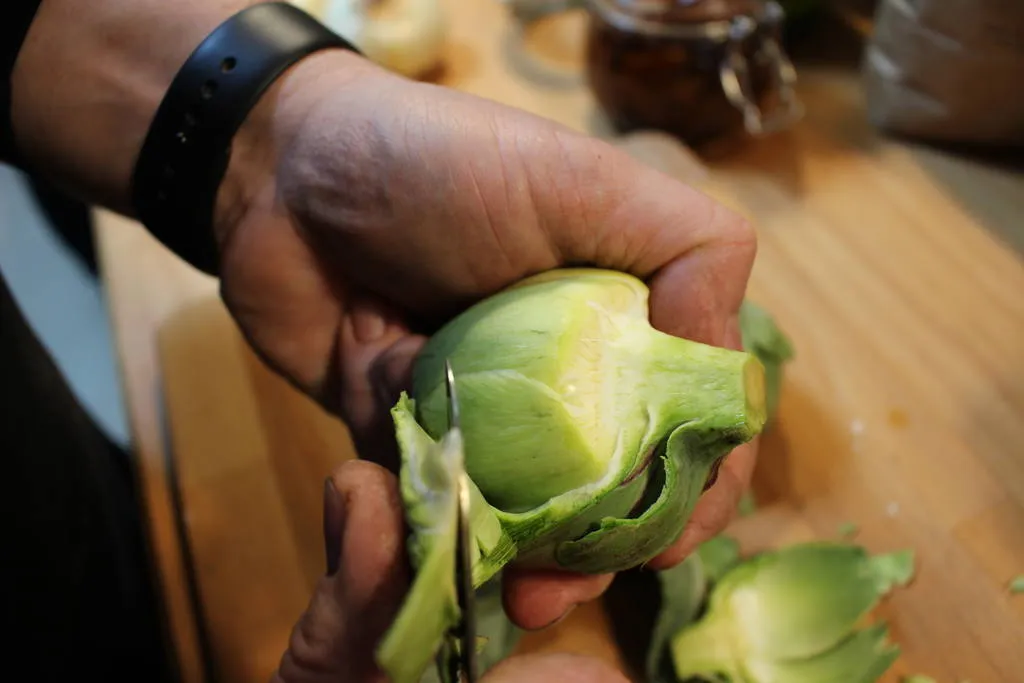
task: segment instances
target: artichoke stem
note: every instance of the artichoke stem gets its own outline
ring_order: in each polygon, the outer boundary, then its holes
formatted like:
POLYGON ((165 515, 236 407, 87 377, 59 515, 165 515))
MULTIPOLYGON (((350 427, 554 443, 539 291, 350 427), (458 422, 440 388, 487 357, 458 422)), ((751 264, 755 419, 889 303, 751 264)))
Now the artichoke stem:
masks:
POLYGON ((738 351, 700 344, 648 328, 646 343, 648 363, 643 376, 645 380, 636 390, 648 397, 648 405, 661 408, 669 413, 671 421, 680 424, 689 421, 700 421, 710 429, 739 444, 751 439, 761 431, 766 420, 765 372, 762 363, 753 355, 738 351))

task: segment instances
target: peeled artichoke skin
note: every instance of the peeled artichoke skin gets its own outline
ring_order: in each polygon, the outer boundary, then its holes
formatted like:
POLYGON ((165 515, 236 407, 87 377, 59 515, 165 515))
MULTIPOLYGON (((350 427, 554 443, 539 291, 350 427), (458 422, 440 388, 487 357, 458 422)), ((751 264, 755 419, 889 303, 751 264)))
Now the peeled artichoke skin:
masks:
POLYGON ((676 633, 671 645, 672 657, 678 677, 723 675, 743 683, 873 683, 891 664, 899 650, 885 641, 885 629, 877 626, 858 631, 857 626, 887 592, 911 580, 914 557, 907 551, 871 557, 862 547, 837 543, 811 542, 763 553, 734 567, 714 586, 705 616, 676 633))

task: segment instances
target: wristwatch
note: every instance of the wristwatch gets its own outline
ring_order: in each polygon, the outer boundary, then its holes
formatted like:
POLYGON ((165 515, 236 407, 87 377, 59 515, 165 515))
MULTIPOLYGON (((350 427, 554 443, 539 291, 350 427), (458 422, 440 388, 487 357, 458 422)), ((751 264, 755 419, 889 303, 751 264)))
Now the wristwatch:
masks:
POLYGON ((227 168, 234 135, 267 88, 289 67, 314 52, 329 49, 344 49, 359 53, 356 47, 290 2, 267 2, 248 7, 225 20, 191 54, 173 80, 154 117, 134 167, 130 197, 137 218, 162 243, 197 268, 216 276, 220 257, 212 225, 217 193, 227 168))

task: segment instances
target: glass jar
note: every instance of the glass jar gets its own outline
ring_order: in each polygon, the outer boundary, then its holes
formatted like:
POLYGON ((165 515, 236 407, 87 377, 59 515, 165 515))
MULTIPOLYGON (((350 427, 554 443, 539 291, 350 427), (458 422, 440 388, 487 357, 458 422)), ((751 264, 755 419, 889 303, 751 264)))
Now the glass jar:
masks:
POLYGON ((780 44, 785 13, 777 2, 758 0, 549 0, 510 0, 517 19, 525 22, 572 7, 585 7, 589 14, 586 45, 586 78, 598 104, 619 132, 650 128, 667 132, 696 147, 739 133, 760 136, 788 127, 804 113, 794 90, 796 71, 780 44))

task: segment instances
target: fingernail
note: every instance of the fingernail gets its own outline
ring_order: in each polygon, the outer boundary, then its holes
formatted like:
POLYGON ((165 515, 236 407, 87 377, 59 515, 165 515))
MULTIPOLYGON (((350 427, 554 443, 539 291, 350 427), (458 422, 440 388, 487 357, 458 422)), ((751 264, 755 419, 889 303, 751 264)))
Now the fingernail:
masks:
POLYGON ((716 460, 713 465, 705 484, 702 493, 710 489, 717 481, 722 463, 725 458, 723 457, 716 460))
POLYGON ((387 324, 383 316, 374 306, 368 305, 358 307, 353 314, 353 327, 355 336, 358 341, 363 343, 367 343, 375 341, 381 338, 385 333, 387 324))
POLYGON ((324 508, 323 529, 327 569, 327 576, 332 576, 338 571, 343 537, 345 517, 345 501, 333 482, 332 478, 328 477, 325 482, 324 495, 324 508))

